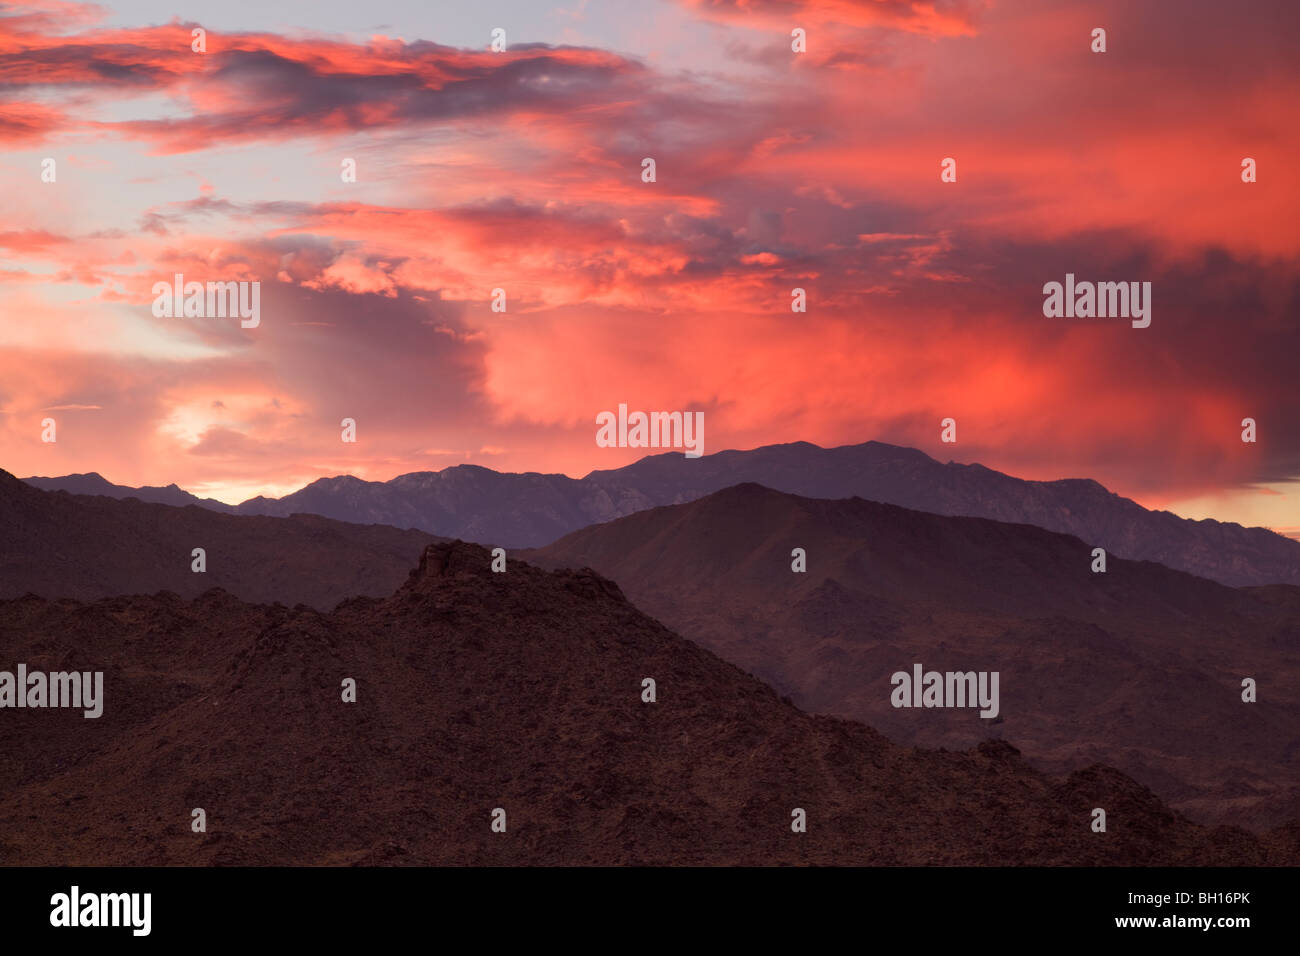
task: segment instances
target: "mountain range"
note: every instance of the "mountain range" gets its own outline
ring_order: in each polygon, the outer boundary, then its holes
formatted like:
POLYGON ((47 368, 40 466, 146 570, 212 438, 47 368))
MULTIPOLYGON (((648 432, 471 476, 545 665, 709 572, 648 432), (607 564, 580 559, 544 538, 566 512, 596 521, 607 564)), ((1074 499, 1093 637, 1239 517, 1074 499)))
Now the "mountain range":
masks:
POLYGON ((933 513, 1026 523, 1075 536, 1120 557, 1153 561, 1232 586, 1278 583, 1300 584, 1300 542, 1268 530, 1209 520, 1188 520, 1168 512, 1148 510, 1089 479, 1024 481, 976 464, 940 463, 921 451, 874 442, 828 449, 804 442, 768 446, 746 451, 724 451, 691 460, 676 452, 649 456, 623 468, 593 472, 578 480, 559 474, 502 473, 474 465, 458 465, 434 472, 414 472, 381 483, 348 476, 321 478, 280 499, 256 497, 235 506, 196 497, 174 486, 135 489, 111 484, 97 474, 25 479, 40 488, 172 504, 194 504, 226 513, 283 516, 306 512, 348 522, 419 529, 435 535, 513 548, 539 547, 578 529, 657 506, 689 502, 745 481, 805 497, 831 499, 857 497, 933 513))
POLYGON ((520 557, 550 567, 590 568, 618 582, 638 608, 778 688, 804 709, 863 721, 901 743, 966 749, 992 734, 1009 740, 1040 768, 1063 773, 1103 760, 1134 777, 1194 819, 1268 827, 1300 815, 1300 587, 1232 588, 1157 564, 1109 557, 1105 572, 1094 572, 1091 542, 1024 524, 930 514, 860 499, 807 499, 746 483, 687 504, 657 508, 587 528, 520 557), (1002 704, 995 720, 981 718, 974 709, 900 709, 891 705, 891 676, 917 665, 941 672, 999 672, 1002 704), (1242 701, 1245 678, 1257 682, 1258 701, 1242 701), (795 571, 794 549, 803 549, 807 571, 795 571))
POLYGON ((312 515, 285 517, 240 517, 195 507, 175 507, 136 500, 40 491, 0 470, 0 597, 16 597, 30 592, 49 598, 92 599, 122 594, 168 591, 189 598, 218 587, 253 602, 299 604, 328 609, 349 596, 387 594, 399 585, 425 546, 440 539, 421 531, 352 524, 312 515), (203 549, 204 572, 194 571, 195 548, 203 549))
MULTIPOLYGON (((1107 780, 1160 817, 1210 827, 1233 823, 1265 836, 1251 852, 1268 856, 1300 817, 1300 588, 1289 585, 1230 587, 1152 562, 1109 556, 1105 574, 1091 571, 1093 542, 1028 524, 936 514, 858 498, 806 498, 746 482, 678 504, 649 507, 578 530, 539 549, 509 549, 509 573, 473 576, 488 553, 470 544, 449 545, 424 531, 348 523, 316 515, 262 516, 41 490, 0 471, 0 599, 0 634, 8 630, 12 660, 67 662, 113 649, 114 678, 137 718, 221 685, 225 667, 268 628, 290 618, 309 631, 322 654, 367 645, 369 630, 422 634, 422 622, 404 617, 416 579, 442 580, 429 562, 461 562, 455 576, 480 614, 531 634, 527 602, 508 587, 517 568, 533 581, 594 582, 644 613, 783 694, 792 706, 868 733, 882 732, 901 753, 953 752, 967 759, 1011 760, 1045 794, 1107 780), (1003 695, 997 720, 982 719, 971 709, 898 709, 890 706, 890 676, 917 663, 939 671, 998 671, 1003 695), (1241 701, 1241 680, 1258 681, 1258 703, 1241 701), (191 570, 193 547, 206 549, 207 571, 191 570), (790 569, 795 547, 805 552, 806 573, 790 569), (397 589, 422 553, 421 571, 397 589), (81 645, 62 639, 89 626, 81 645), (174 656, 154 661, 154 647, 174 656)), ((536 737, 536 716, 503 716, 491 682, 507 679, 514 664, 484 664, 485 689, 468 719, 517 737, 536 737)), ((260 686, 278 698, 317 671, 305 649, 286 660, 280 687, 266 674, 260 686)), ((1090 845, 1061 850, 1031 842, 1016 861, 1093 860, 1090 845)), ((27 781, 40 758, 14 743, 10 772, 27 781)), ((415 670, 430 663, 394 634, 385 648, 415 670)), ((949 860, 932 844, 922 857, 863 857, 869 863, 949 860)), ((72 742, 54 767, 60 773, 91 757, 72 742)), ((160 724, 147 731, 163 740, 198 731, 160 724)), ((423 861, 436 851, 393 838, 390 842, 423 861)), ((268 860, 246 848, 205 861, 268 860)), ((719 856, 691 860, 749 860, 735 841, 719 856)), ((251 764, 231 770, 231 779, 271 772, 251 764)), ((809 862, 858 860, 826 849, 809 862)), ((287 761, 301 743, 282 741, 275 752, 287 761)), ((676 468, 682 463, 660 456, 637 464, 676 468)), ((1156 859, 1128 849, 1110 861, 1156 859)), ((572 670, 592 648, 584 645, 564 666, 572 670)), ((439 639, 460 641, 459 622, 439 639)), ((546 620, 546 588, 534 595, 546 620)), ((796 758, 768 752, 774 767, 796 758)), ((970 846, 954 859, 981 860, 970 846)), ((604 640, 618 640, 617 625, 608 625, 604 640)), ((1183 847, 1196 860, 1219 857, 1183 847)), ((308 853, 281 859, 324 861, 308 853)))
POLYGON ((187 601, 173 594, 122 596, 88 603, 33 596, 0 601, 0 659, 37 669, 103 671, 104 713, 88 721, 79 710, 8 709, 0 723, 0 865, 608 864, 1286 864, 1300 853, 1300 827, 1264 833, 1194 824, 1117 770, 1095 764, 1058 779, 1036 771, 1009 744, 990 741, 963 753, 901 747, 861 724, 803 713, 762 683, 640 613, 612 582, 588 571, 545 571, 518 560, 494 574, 486 549, 459 542, 426 547, 406 582, 385 598, 353 598, 330 611, 249 604, 216 590, 187 601), (1107 832, 1092 832, 1096 807, 1107 810, 1107 832), (347 678, 357 682, 354 703, 340 692, 347 678), (791 829, 798 809, 806 813, 806 833, 791 829), (646 677, 657 682, 654 703, 644 700, 646 677), (203 810, 204 831, 194 831, 195 809, 203 810))

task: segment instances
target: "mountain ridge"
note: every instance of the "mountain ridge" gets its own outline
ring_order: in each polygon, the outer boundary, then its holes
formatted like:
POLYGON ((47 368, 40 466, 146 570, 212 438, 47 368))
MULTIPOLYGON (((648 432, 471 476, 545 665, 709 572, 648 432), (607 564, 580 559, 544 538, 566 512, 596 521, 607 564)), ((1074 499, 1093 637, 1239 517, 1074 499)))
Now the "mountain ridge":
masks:
MULTIPOLYGON (((344 521, 419 529, 434 534, 512 548, 543 546, 577 529, 657 506, 691 501, 738 483, 753 481, 780 492, 825 499, 860 497, 933 513, 1025 523, 1077 536, 1122 557, 1155 561, 1233 586, 1300 583, 1300 542, 1266 529, 1207 519, 1185 519, 1166 511, 1148 510, 1088 477, 1033 481, 1015 478, 979 464, 941 463, 920 450, 873 441, 827 449, 805 441, 773 445, 745 451, 727 450, 690 460, 675 452, 647 456, 620 469, 594 470, 578 480, 561 474, 497 472, 479 465, 459 464, 437 471, 404 473, 385 482, 372 482, 349 475, 318 479, 280 499, 256 497, 236 506, 222 505, 237 514, 285 515, 308 512, 344 521)), ((30 479, 54 489, 62 479, 30 479)))
POLYGON ((192 598, 216 586, 247 600, 311 605, 325 610, 348 596, 385 594, 400 581, 423 547, 440 539, 425 532, 350 523, 308 514, 280 517, 225 514, 191 504, 183 506, 40 490, 0 470, 0 597, 18 597, 29 592, 48 598, 98 599, 128 593, 167 591, 192 598), (204 550, 205 571, 193 571, 196 547, 204 550))
POLYGON ((1197 826, 1112 767, 1091 766, 1057 779, 1030 768, 1014 747, 993 740, 961 753, 898 747, 869 726, 800 712, 769 687, 641 613, 613 582, 591 571, 548 571, 518 560, 497 575, 486 548, 458 541, 427 546, 402 585, 383 598, 354 597, 330 611, 247 604, 214 590, 189 601, 170 595, 116 597, 90 603, 24 598, 0 601, 0 656, 36 666, 104 670, 105 714, 92 722, 71 711, 20 710, 0 722, 0 863, 24 865, 556 865, 827 865, 1290 865, 1300 849, 1295 826, 1256 835, 1236 827, 1197 826), (1091 832, 1091 810, 1107 808, 1107 833, 1091 832), (356 678, 356 702, 340 700, 340 679, 356 678), (189 829, 193 807, 206 811, 206 833, 189 829), (792 832, 792 807, 807 812, 807 832, 792 832), (506 832, 489 827, 494 807, 506 812, 506 832), (657 680, 657 701, 642 698, 646 676, 657 680))
POLYGON ((751 482, 685 504, 664 506, 579 530, 543 548, 517 553, 546 567, 588 567, 619 582, 636 606, 776 687, 805 709, 869 723, 900 743, 964 749, 991 732, 1016 744, 1034 765, 1066 773, 1098 760, 1114 765, 1201 822, 1234 820, 1261 829, 1300 815, 1300 663, 1300 587, 1232 588, 1155 562, 1109 557, 1105 573, 1094 573, 1091 543, 1037 526, 921 512, 859 498, 831 500, 787 495, 751 482), (1002 706, 995 725, 967 710, 913 710, 892 708, 890 675, 920 662, 928 669, 1002 673, 1002 706), (1268 701, 1242 702, 1242 679, 1248 677, 1269 688, 1268 701), (792 571, 795 548, 803 548, 804 572, 792 571))

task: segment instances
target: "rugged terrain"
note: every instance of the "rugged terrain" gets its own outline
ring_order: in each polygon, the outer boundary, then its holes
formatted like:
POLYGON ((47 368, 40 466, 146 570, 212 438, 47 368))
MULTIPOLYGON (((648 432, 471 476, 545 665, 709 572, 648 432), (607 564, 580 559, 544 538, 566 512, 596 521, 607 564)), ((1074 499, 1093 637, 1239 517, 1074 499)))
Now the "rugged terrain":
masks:
POLYGON ((585 529, 524 557, 554 567, 589 567, 617 581, 639 608, 779 688, 808 710, 862 720, 898 742, 966 749, 991 733, 1005 738, 1043 769, 1064 773, 1100 761, 1117 766, 1196 819, 1266 827, 1300 817, 1300 591, 1290 586, 1234 589, 1155 564, 1109 557, 1106 573, 1092 573, 1092 543, 1027 525, 929 514, 859 499, 818 501, 744 484, 691 503, 651 510, 585 529), (928 671, 999 671, 1002 711, 994 722, 973 710, 893 708, 891 675, 919 663, 928 671), (1242 702, 1242 679, 1258 683, 1258 703, 1242 702), (807 573, 792 573, 792 549, 806 550, 807 573))
POLYGON ((964 754, 900 747, 863 725, 802 713, 760 682, 644 616, 609 581, 589 572, 547 572, 518 561, 494 575, 486 549, 455 542, 428 547, 407 582, 388 598, 347 600, 331 613, 245 604, 217 591, 187 602, 173 595, 119 597, 88 603, 28 597, 0 602, 0 660, 42 668, 105 670, 105 714, 96 721, 62 710, 6 710, 0 723, 0 862, 8 864, 574 864, 578 863, 921 864, 1294 864, 1299 846, 1295 828, 1263 834, 1192 824, 1123 774, 1098 764, 1057 780, 1032 769, 1007 743, 988 742, 964 754), (358 702, 343 703, 339 685, 348 676, 358 681, 358 702), (1090 831, 1092 808, 1108 810, 1107 833, 1090 831), (807 833, 790 831, 793 808, 807 810, 807 833), (191 832, 191 810, 206 810, 207 833, 191 832), (505 808, 507 832, 491 832, 490 814, 505 808), (657 703, 641 701, 645 677, 657 681, 657 703))

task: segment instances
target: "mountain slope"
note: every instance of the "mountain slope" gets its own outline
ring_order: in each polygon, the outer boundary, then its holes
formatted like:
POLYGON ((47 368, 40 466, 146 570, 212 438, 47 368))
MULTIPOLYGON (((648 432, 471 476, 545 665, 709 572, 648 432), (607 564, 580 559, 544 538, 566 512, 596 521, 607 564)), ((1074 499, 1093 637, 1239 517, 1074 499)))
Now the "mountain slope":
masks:
POLYGON ((250 606, 215 592, 188 603, 170 595, 108 599, 88 605, 28 598, 0 602, 0 659, 38 666, 105 670, 105 714, 93 722, 68 711, 10 710, 0 722, 0 862, 11 864, 731 864, 1285 864, 1297 860, 1296 833, 1283 829, 1259 838, 1236 828, 1194 826, 1125 776, 1099 765, 1055 781, 1033 770, 1006 744, 988 743, 969 753, 917 751, 895 746, 866 726, 798 712, 767 687, 636 611, 612 583, 588 572, 545 572, 515 560, 504 574, 492 574, 486 550, 459 542, 428 547, 406 584, 389 598, 348 600, 332 612, 250 606), (339 684, 348 676, 358 681, 357 702, 342 703, 339 684), (1091 809, 1108 809, 1107 833, 1090 832, 1091 809), (791 832, 793 808, 807 811, 807 833, 791 832), (207 814, 207 833, 189 830, 195 806, 207 814), (657 680, 657 702, 641 701, 644 677, 657 680), (490 813, 505 809, 507 832, 491 832, 490 813))
POLYGON ((1097 760, 1115 765, 1198 819, 1272 826, 1300 813, 1300 588, 1233 589, 1155 564, 1109 558, 1107 572, 1092 574, 1091 543, 1031 526, 929 514, 862 500, 805 499, 749 484, 738 486, 688 504, 656 509, 588 528, 521 556, 552 567, 589 567, 619 582, 637 606, 789 694, 803 708, 865 721, 899 742, 965 748, 993 732, 1012 742, 1042 768, 1064 773, 1097 760), (890 676, 917 663, 929 671, 999 671, 1002 701, 996 725, 973 710, 894 708, 890 676), (1243 677, 1257 680, 1259 702, 1240 700, 1243 677), (807 573, 792 573, 792 548, 806 549, 807 573))
POLYGON ((96 598, 119 594, 166 590, 192 597, 216 586, 251 601, 308 604, 325 610, 348 596, 386 594, 401 581, 423 547, 437 539, 425 532, 343 523, 308 514, 283 518, 226 516, 197 506, 178 508, 127 500, 41 491, 0 470, 0 598, 31 592, 45 597, 96 598), (192 571, 194 548, 205 549, 206 572, 192 571))
MULTIPOLYGON (((801 441, 744 451, 725 451, 691 460, 676 452, 651 456, 623 468, 593 472, 579 480, 560 475, 506 474, 471 465, 403 475, 386 482, 368 482, 349 476, 321 479, 281 499, 253 498, 235 508, 241 514, 287 515, 304 511, 346 521, 419 528, 432 533, 510 547, 538 547, 577 529, 656 506, 688 502, 741 482, 753 482, 791 494, 830 499, 856 496, 928 512, 1028 523, 1079 537, 1122 557, 1153 561, 1234 586, 1300 582, 1300 543, 1268 530, 1209 520, 1191 521, 1166 512, 1149 511, 1090 480, 1023 481, 978 465, 942 464, 919 451, 875 442, 826 449, 801 441)), ((64 479, 39 479, 47 487, 63 487, 64 479)))

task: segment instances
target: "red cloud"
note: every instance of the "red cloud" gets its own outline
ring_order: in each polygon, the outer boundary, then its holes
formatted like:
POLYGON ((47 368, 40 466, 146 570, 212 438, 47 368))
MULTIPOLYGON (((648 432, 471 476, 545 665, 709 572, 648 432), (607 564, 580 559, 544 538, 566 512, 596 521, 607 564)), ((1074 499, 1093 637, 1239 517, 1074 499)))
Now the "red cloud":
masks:
POLYGON ((987 5, 979 0, 680 0, 702 17, 764 29, 778 29, 786 32, 795 27, 834 24, 856 27, 882 27, 935 36, 955 36, 974 35, 977 15, 987 5))

